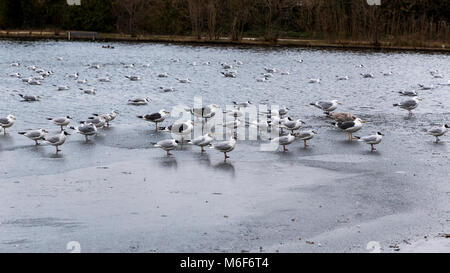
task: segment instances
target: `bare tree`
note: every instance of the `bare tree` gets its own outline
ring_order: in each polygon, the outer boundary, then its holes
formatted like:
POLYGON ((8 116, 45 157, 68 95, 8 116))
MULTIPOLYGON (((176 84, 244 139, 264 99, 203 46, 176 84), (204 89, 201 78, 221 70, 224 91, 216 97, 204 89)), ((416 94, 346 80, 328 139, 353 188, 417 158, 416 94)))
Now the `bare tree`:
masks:
POLYGON ((144 9, 151 2, 148 0, 117 0, 115 3, 114 10, 116 14, 117 18, 117 29, 122 32, 126 32, 135 35, 137 28, 137 18, 143 15, 144 9))

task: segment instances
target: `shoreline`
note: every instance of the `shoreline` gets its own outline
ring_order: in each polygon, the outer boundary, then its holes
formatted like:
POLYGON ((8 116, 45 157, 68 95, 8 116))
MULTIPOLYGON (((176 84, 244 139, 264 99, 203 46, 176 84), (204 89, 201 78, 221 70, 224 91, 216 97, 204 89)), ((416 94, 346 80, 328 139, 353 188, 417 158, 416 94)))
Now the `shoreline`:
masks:
MULTIPOLYGON (((377 47, 371 42, 345 40, 345 41, 330 42, 325 40, 301 39, 281 38, 276 42, 268 42, 261 38, 256 38, 244 37, 240 42, 232 41, 226 37, 222 37, 216 40, 210 40, 204 36, 199 40, 192 36, 160 35, 141 35, 135 36, 113 33, 98 33, 95 41, 102 42, 131 42, 154 43, 194 44, 199 45, 214 45, 237 46, 257 46, 280 47, 318 48, 358 50, 382 50, 405 51, 411 51, 442 52, 446 53, 450 52, 450 45, 443 44, 439 46, 437 42, 424 46, 397 46, 384 42, 377 47)), ((27 40, 39 40, 43 39, 58 40, 68 40, 66 31, 8 31, 0 30, 0 39, 27 40)), ((72 40, 95 40, 89 38, 77 38, 72 40)))

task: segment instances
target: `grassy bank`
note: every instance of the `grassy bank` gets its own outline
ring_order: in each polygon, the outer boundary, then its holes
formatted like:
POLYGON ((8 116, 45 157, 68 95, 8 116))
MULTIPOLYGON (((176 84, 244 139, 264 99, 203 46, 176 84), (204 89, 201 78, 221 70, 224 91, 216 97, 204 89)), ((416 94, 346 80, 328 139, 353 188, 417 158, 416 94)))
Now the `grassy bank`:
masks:
MULTIPOLYGON (((179 43, 200 44, 242 45, 267 46, 279 46, 302 47, 332 48, 365 49, 379 49, 400 50, 423 51, 450 52, 450 44, 444 44, 440 42, 430 42, 424 43, 419 46, 408 45, 402 46, 397 45, 391 42, 385 42, 381 41, 377 46, 371 41, 338 40, 334 41, 306 39, 281 38, 274 42, 265 41, 263 38, 243 38, 240 42, 232 41, 227 37, 222 37, 216 40, 210 40, 206 37, 202 37, 200 40, 193 36, 159 35, 139 35, 135 36, 115 33, 98 33, 96 41, 106 41, 153 42, 179 43)), ((0 33, 0 38, 7 39, 45 39, 66 40, 68 39, 65 31, 36 31, 22 30, 6 31, 2 30, 0 33)))

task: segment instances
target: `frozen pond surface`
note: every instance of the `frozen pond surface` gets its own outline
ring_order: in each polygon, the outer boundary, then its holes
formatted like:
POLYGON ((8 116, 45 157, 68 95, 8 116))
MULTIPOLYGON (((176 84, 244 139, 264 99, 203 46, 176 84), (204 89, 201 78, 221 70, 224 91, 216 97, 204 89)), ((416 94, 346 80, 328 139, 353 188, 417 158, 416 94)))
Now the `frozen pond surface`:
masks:
MULTIPOLYGON (((299 49, 219 47, 116 43, 114 49, 103 49, 99 43, 71 42, 20 42, 0 41, 1 96, 0 117, 13 113, 18 119, 6 136, 0 135, 0 252, 67 252, 66 245, 70 240, 79 242, 83 252, 197 252, 348 251, 365 252, 368 241, 379 241, 384 251, 390 251, 389 244, 431 236, 449 231, 449 134, 438 145, 424 131, 430 127, 450 122, 450 86, 438 85, 450 79, 450 56, 443 54, 332 51, 299 49), (224 107, 234 101, 251 101, 257 104, 289 106, 289 116, 305 120, 307 127, 319 132, 306 150, 300 141, 289 146, 289 152, 261 152, 258 141, 239 141, 228 163, 223 163, 223 155, 212 149, 201 155, 198 147, 185 146, 168 159, 163 151, 153 148, 151 143, 169 137, 167 132, 154 133, 154 127, 135 117, 180 105, 193 106, 194 96, 201 96, 205 104, 214 103, 224 107), (120 113, 109 129, 101 130, 98 136, 86 144, 80 134, 73 133, 62 147, 62 153, 55 155, 54 148, 44 145, 36 148, 31 141, 16 133, 21 130, 42 127, 54 132, 59 130, 45 118, 69 115, 74 117, 73 125, 96 112, 104 113, 118 109, 120 113), (366 135, 380 131, 387 134, 375 152, 370 153, 368 145, 346 141, 346 134, 336 130, 318 109, 308 104, 319 99, 337 99, 343 102, 338 110, 353 113, 368 121, 357 135, 366 135), (406 99, 397 93, 402 90, 417 90, 423 100, 412 119, 407 119, 407 111, 392 107, 393 103, 406 99), (38 86, 32 86, 8 75, 18 72, 24 77, 36 76, 29 65, 55 72, 38 86), (244 64, 235 66, 237 78, 224 78, 219 62, 234 64, 233 60, 241 60, 244 64), (281 71, 289 71, 290 75, 275 74, 267 82, 257 82, 264 72, 264 67, 274 67, 281 71), (127 105, 127 100, 136 97, 149 97, 150 105, 138 107, 127 105), (21 102, 18 94, 41 95, 41 101, 32 103, 21 102), (76 73, 89 84, 79 84, 65 75, 76 73), (97 95, 86 95, 79 88, 97 88, 97 95), (435 85, 433 90, 419 90, 418 84, 435 85), (129 81, 124 75, 139 75, 142 81, 129 81), (321 84, 308 84, 308 78, 321 78, 321 84), (443 78, 432 78, 430 70, 438 70, 443 78), (191 78, 191 84, 178 83, 177 78, 191 78), (174 88, 175 92, 161 92, 160 86, 174 88), (336 75, 350 77, 348 81, 336 81, 336 75), (58 85, 68 85, 70 90, 56 91, 58 85), (365 79, 359 73, 373 73, 375 77, 365 79), (101 83, 98 78, 111 77, 111 82, 101 83), (393 71, 393 76, 382 76, 383 71, 393 71), (21 62, 21 67, 10 67, 12 62, 21 62), (125 68, 123 64, 135 63, 135 68, 125 68), (100 69, 88 68, 93 63, 101 65, 100 69), (167 78, 156 77, 163 72, 170 74, 167 78)), ((171 117, 162 125, 168 125, 178 117, 171 117)))

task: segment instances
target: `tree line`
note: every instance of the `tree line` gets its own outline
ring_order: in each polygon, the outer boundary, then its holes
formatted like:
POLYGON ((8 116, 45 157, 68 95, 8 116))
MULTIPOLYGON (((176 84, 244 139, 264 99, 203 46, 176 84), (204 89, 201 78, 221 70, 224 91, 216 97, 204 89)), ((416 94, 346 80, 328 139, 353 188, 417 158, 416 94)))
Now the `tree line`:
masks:
POLYGON ((211 40, 227 37, 235 42, 245 37, 262 37, 268 41, 275 41, 279 38, 304 38, 334 40, 392 41, 398 44, 407 41, 436 41, 449 42, 450 0, 431 1, 423 0, 382 0, 382 6, 369 6, 366 0, 81 0, 81 6, 69 6, 66 0, 0 0, 0 29, 48 29, 81 30, 104 32, 114 32, 135 35, 145 34, 166 35, 192 35, 200 39, 204 37, 211 40))

